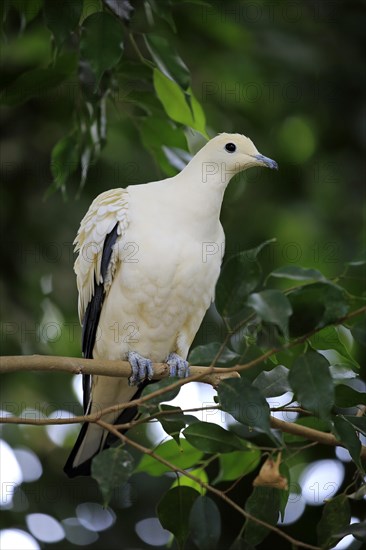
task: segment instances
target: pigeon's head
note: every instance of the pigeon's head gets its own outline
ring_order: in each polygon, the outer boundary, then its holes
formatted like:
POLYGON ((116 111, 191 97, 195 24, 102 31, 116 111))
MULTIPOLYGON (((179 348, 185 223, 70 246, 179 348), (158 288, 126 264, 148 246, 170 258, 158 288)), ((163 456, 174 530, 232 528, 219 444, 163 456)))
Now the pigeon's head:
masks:
POLYGON ((197 160, 201 163, 203 180, 208 181, 212 178, 219 179, 225 184, 237 173, 251 167, 257 166, 268 167, 272 169, 278 169, 277 163, 273 160, 259 153, 252 141, 246 136, 239 134, 222 133, 212 139, 199 151, 197 160))
POLYGON ((278 169, 277 163, 273 160, 259 153, 252 141, 246 136, 239 134, 222 133, 209 141, 207 147, 215 151, 217 160, 225 162, 227 166, 236 172, 241 171, 253 166, 257 166, 268 167, 272 169, 278 169))

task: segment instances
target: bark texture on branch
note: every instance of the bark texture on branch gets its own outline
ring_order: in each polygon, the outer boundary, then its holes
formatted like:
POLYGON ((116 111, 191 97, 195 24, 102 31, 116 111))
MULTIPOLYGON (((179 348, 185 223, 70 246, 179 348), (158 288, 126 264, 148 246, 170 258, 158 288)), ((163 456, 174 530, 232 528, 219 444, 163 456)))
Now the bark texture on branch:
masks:
MULTIPOLYGON (((7 373, 21 371, 49 371, 56 370, 59 372, 67 372, 73 374, 84 374, 101 375, 115 377, 124 377, 128 378, 131 374, 131 367, 128 361, 122 361, 65 357, 37 355, 31 355, 27 356, 0 356, 0 373, 7 373)), ((216 387, 221 380, 229 378, 236 378, 240 376, 237 372, 229 371, 224 368, 215 368, 199 366, 190 366, 190 372, 192 377, 198 377, 200 381, 216 387)), ((154 380, 160 380, 169 376, 169 366, 164 363, 154 363, 154 380)))

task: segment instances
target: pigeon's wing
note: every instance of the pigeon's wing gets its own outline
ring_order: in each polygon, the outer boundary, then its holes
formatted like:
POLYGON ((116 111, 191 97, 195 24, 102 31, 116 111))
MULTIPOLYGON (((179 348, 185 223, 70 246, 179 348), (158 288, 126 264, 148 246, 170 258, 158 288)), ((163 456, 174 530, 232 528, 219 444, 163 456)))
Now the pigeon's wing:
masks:
MULTIPOLYGON (((114 189, 103 193, 94 200, 82 221, 75 242, 75 251, 79 253, 74 266, 77 279, 77 286, 79 295, 78 304, 79 317, 82 327, 82 350, 84 358, 92 358, 100 314, 105 296, 111 285, 119 261, 117 244, 128 224, 128 192, 123 189, 114 189)), ((83 396, 84 412, 87 413, 90 401, 91 381, 91 375, 83 375, 83 396)))
MULTIPOLYGON (((82 327, 82 349, 84 357, 92 359, 100 316, 104 300, 112 284, 114 275, 120 261, 118 243, 128 225, 128 192, 123 189, 114 189, 101 194, 95 199, 81 223, 79 231, 75 241, 75 249, 78 254, 74 267, 77 278, 77 284, 79 295, 78 307, 80 320, 82 327)), ((71 478, 77 475, 86 475, 90 473, 90 460, 100 449, 100 445, 103 439, 103 429, 99 430, 95 438, 89 423, 84 423, 76 442, 66 463, 64 470, 71 478)), ((92 379, 91 375, 83 375, 83 397, 84 413, 88 414, 91 408, 92 398, 91 393, 92 379)))

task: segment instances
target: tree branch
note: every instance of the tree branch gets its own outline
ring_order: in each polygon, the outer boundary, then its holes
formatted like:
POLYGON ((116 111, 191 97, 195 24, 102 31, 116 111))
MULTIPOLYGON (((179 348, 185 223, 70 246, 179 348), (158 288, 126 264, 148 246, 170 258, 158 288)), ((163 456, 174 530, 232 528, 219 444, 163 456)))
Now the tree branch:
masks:
MULTIPOLYGON (((337 446, 346 447, 343 443, 337 440, 333 434, 326 432, 322 432, 318 430, 294 423, 283 421, 272 416, 270 420, 272 428, 277 429, 290 434, 300 436, 306 439, 322 444, 333 446, 337 446)), ((362 445, 360 457, 363 459, 366 459, 366 447, 362 445)))
MULTIPOLYGON (((21 371, 48 371, 67 372, 71 374, 86 374, 128 378, 131 374, 131 364, 127 361, 77 358, 73 357, 64 357, 40 355, 30 355, 28 356, 0 356, 0 373, 7 373, 21 371)), ((191 375, 187 381, 198 380, 216 387, 222 379, 240 377, 237 372, 223 368, 215 368, 200 366, 190 366, 191 375)), ((169 376, 169 366, 165 363, 153 363, 154 375, 153 380, 160 380, 169 376)))

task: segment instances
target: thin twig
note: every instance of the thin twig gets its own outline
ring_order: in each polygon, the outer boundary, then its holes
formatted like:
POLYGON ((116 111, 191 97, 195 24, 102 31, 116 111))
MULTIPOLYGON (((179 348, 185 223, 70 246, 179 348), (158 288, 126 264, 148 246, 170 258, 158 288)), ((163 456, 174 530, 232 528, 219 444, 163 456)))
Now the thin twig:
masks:
MULTIPOLYGON (((309 427, 294 423, 283 421, 277 418, 271 416, 270 422, 272 428, 281 430, 283 432, 298 436, 323 444, 333 446, 337 446, 346 447, 341 441, 337 440, 333 434, 326 432, 319 431, 309 427)), ((360 458, 366 459, 366 447, 362 445, 361 450, 360 458)))
MULTIPOLYGON (((163 390, 159 390, 144 397, 129 402, 116 405, 102 410, 92 414, 67 418, 32 418, 8 416, 4 417, 0 417, 0 423, 9 424, 44 425, 53 425, 72 424, 86 422, 98 422, 104 416, 112 412, 117 412, 123 409, 133 406, 137 406, 146 402, 153 397, 160 394, 163 390)), ((281 420, 271 416, 270 420, 272 428, 304 438, 314 442, 331 446, 339 446, 344 447, 343 443, 337 440, 333 434, 321 431, 298 424, 281 420)), ((153 416, 119 425, 113 427, 116 429, 125 430, 130 429, 136 425, 146 422, 160 415, 173 414, 173 411, 162 411, 161 413, 157 413, 153 416)), ((366 447, 361 445, 361 452, 360 457, 366 460, 366 447)), ((195 410, 206 410, 206 408, 196 408, 195 410)), ((182 412, 178 409, 178 413, 182 412)))

